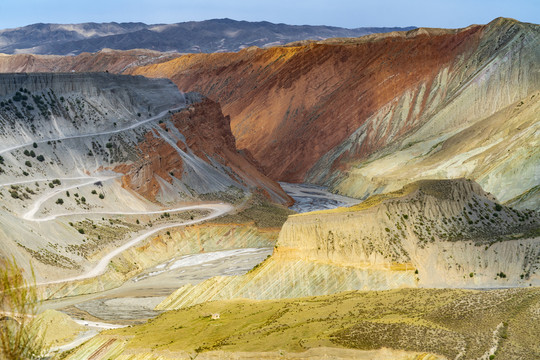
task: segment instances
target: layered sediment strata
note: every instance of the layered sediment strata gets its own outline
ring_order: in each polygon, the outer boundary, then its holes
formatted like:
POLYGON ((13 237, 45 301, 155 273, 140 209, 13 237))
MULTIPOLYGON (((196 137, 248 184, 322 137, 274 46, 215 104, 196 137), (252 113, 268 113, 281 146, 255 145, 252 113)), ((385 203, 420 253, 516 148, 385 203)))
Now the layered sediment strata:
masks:
MULTIPOLYGON (((355 39, 336 39, 265 49, 248 48, 237 53, 188 55, 160 64, 130 69, 129 73, 171 78, 181 89, 197 91, 221 103, 226 114, 231 116, 231 125, 239 148, 247 148, 260 163, 265 174, 276 180, 324 184, 345 195, 365 198, 373 194, 396 190, 412 179, 471 177, 503 201, 519 197, 538 185, 538 138, 536 128, 537 99, 540 88, 539 64, 540 26, 499 18, 486 25, 454 30, 424 29, 373 35, 355 39), (472 133, 480 134, 478 140, 472 133)), ((538 206, 538 198, 536 194, 526 203, 529 208, 538 206)))
POLYGON ((372 197, 360 204, 347 208, 292 215, 283 226, 273 256, 244 276, 212 278, 198 285, 182 287, 159 305, 158 309, 175 309, 213 300, 237 298, 267 299, 286 298, 327 294, 349 290, 382 290, 404 287, 445 287, 478 288, 539 285, 540 281, 540 215, 534 211, 521 211, 499 205, 493 196, 483 191, 479 185, 470 180, 425 180, 411 184, 396 192, 372 197))

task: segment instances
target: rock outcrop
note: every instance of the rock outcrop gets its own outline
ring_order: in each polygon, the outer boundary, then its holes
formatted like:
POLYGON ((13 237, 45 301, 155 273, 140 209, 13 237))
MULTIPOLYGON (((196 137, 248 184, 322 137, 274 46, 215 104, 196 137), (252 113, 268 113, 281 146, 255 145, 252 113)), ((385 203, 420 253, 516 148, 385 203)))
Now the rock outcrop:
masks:
MULTIPOLYGON (((231 125, 239 148, 247 148, 260 163, 265 173, 275 180, 324 184, 343 194, 364 198, 372 194, 396 190, 412 179, 471 177, 503 201, 517 197, 538 185, 538 147, 536 107, 540 84, 539 65, 540 26, 499 18, 484 26, 471 26, 460 30, 421 29, 368 36, 356 39, 340 39, 298 44, 265 50, 248 48, 237 53, 188 55, 160 64, 129 69, 130 73, 170 78, 183 90, 197 91, 219 102, 227 115, 231 115, 231 125), (516 150, 501 156, 503 145, 516 150), (466 138, 459 147, 455 146, 457 140, 466 138), (476 140, 471 133, 484 134, 476 140), (514 112, 522 101, 526 105, 514 112), (392 159, 392 166, 388 166, 387 159, 392 159), (489 135, 496 135, 493 140, 488 140, 489 135)), ((528 202, 538 205, 538 197, 528 202)))
POLYGON ((352 207, 321 211, 290 216, 282 228, 274 255, 244 276, 213 278, 194 286, 183 286, 159 305, 159 309, 173 309, 217 299, 244 298, 262 299, 285 298, 327 294, 349 290, 381 290, 403 287, 446 287, 477 288, 540 285, 540 215, 534 211, 520 211, 500 205, 476 183, 469 179, 420 181, 407 186, 397 192, 372 197, 360 204, 352 207))

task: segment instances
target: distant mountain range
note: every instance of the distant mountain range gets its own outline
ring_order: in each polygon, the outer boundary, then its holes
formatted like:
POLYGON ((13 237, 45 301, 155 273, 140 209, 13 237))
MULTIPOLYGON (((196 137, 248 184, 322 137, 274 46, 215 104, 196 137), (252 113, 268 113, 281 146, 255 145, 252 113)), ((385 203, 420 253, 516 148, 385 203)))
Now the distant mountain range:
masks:
POLYGON ((182 53, 205 53, 237 51, 250 46, 264 47, 274 45, 280 45, 299 40, 318 40, 336 37, 356 37, 370 34, 413 29, 415 27, 370 27, 351 29, 327 26, 292 25, 257 22, 237 21, 229 19, 215 19, 199 22, 194 21, 171 24, 148 25, 143 23, 115 23, 49 24, 40 23, 12 29, 0 30, 0 53, 13 54, 21 53, 55 55, 75 55, 85 52, 96 52, 105 48, 121 50, 140 49, 150 49, 160 51, 174 51, 182 53))

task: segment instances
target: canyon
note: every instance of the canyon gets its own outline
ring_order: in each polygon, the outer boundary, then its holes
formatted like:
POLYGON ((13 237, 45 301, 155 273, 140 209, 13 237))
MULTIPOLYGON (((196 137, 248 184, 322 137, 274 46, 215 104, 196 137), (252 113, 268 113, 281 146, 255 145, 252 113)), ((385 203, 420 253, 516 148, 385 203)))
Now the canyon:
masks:
POLYGON ((540 108, 540 26, 500 17, 487 24, 457 29, 343 29, 323 27, 292 27, 225 20, 152 26, 141 24, 43 24, 0 32, 12 55, 0 54, 0 264, 14 259, 28 279, 35 273, 36 286, 42 298, 40 321, 65 324, 65 334, 57 326, 48 341, 67 359, 213 359, 230 358, 445 359, 538 358, 540 267, 540 146, 538 129, 540 108), (199 31, 205 25, 216 31, 205 40, 193 39, 184 50, 192 53, 169 52, 175 34, 199 31), (25 30, 61 37, 69 41, 23 40, 25 30), (293 32, 274 41, 258 39, 272 27, 293 32), (213 39, 236 26, 244 30, 222 42, 213 39), (126 39, 121 51, 103 47, 126 39), (161 35, 166 48, 147 45, 161 35))

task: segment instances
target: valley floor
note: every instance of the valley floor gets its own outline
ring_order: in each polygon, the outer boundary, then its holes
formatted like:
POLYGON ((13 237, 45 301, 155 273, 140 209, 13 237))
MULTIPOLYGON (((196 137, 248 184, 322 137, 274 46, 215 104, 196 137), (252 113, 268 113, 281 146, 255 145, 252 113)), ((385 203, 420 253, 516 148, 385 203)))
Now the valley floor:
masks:
POLYGON ((540 295, 539 288, 518 289, 479 291, 452 289, 406 289, 383 291, 356 291, 316 297, 260 301, 242 300, 215 301, 164 313, 151 321, 141 325, 104 332, 68 355, 67 359, 199 359, 325 359, 489 359, 493 354, 495 359, 538 359, 540 352, 538 340, 540 295))

